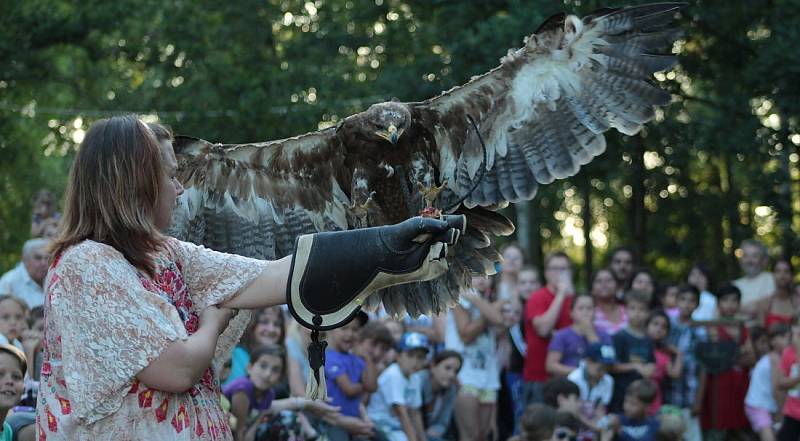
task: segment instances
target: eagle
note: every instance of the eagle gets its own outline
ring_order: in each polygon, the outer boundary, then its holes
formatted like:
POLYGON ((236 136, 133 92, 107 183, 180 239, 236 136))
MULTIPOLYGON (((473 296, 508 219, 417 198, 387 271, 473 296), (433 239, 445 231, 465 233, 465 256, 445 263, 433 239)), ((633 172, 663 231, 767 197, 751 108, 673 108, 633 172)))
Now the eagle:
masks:
POLYGON ((293 252, 296 237, 302 234, 392 224, 416 215, 465 214, 468 229, 448 255, 449 271, 433 281, 391 287, 370 295, 362 306, 375 308, 382 304, 391 315, 439 314, 454 305, 474 275, 492 275, 501 257, 491 243, 495 236, 509 235, 515 230, 511 221, 497 211, 511 203, 532 200, 539 185, 575 175, 581 167, 606 150, 605 132, 612 128, 632 136, 655 116, 656 107, 668 105, 672 95, 653 84, 653 74, 670 69, 677 61, 670 48, 682 33, 671 25, 683 3, 660 3, 595 11, 584 18, 561 13, 548 19, 516 49, 509 50, 497 67, 435 97, 419 102, 383 102, 342 120, 337 126, 286 139, 242 144, 222 144, 179 135, 174 143, 184 194, 180 197, 171 232, 177 237, 221 251, 264 259, 278 259, 293 252))

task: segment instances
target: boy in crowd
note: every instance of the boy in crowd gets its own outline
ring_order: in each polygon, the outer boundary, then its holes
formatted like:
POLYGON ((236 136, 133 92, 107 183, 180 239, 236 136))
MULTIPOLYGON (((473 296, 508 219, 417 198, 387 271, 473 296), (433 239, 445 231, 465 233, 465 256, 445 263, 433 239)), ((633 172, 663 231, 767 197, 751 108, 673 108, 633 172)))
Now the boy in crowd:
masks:
POLYGON ((558 411, 570 413, 577 416, 580 410, 579 389, 577 385, 564 377, 554 378, 546 382, 543 387, 543 391, 544 403, 557 409, 558 411))
POLYGON ((579 395, 582 421, 591 428, 596 429, 598 420, 605 416, 613 394, 614 386, 614 379, 607 373, 608 367, 617 363, 613 346, 597 342, 589 346, 579 367, 568 375, 567 379, 576 384, 579 390, 579 395))
POLYGON ((555 428, 557 412, 554 408, 545 404, 537 403, 528 406, 522 416, 520 422, 520 434, 509 439, 509 441, 551 441, 555 436, 555 428))
POLYGON ((656 397, 656 384, 650 380, 638 379, 633 382, 627 387, 624 397, 624 410, 622 414, 616 416, 616 420, 612 425, 617 427, 617 441, 655 441, 660 426, 658 418, 647 416, 647 410, 656 397))
POLYGON ((683 363, 680 377, 671 381, 670 386, 666 394, 666 402, 671 405, 680 408, 687 427, 687 439, 700 439, 701 435, 698 421, 691 411, 693 404, 699 400, 698 389, 700 370, 694 354, 695 344, 703 339, 702 328, 692 327, 692 315, 699 305, 700 293, 693 285, 683 285, 678 288, 677 300, 678 315, 672 321, 669 343, 675 347, 679 353, 683 354, 683 363))
POLYGON ((413 422, 407 408, 414 403, 420 391, 413 388, 415 382, 410 382, 410 376, 424 367, 428 351, 428 340, 426 336, 419 333, 410 332, 403 334, 397 346, 398 353, 396 362, 387 367, 379 376, 377 391, 371 395, 367 410, 367 414, 381 432, 391 441, 420 441, 417 436, 421 425, 419 421, 413 422))
POLYGON ((636 291, 629 291, 625 297, 625 305, 628 323, 625 328, 613 336, 613 342, 617 363, 610 368, 614 378, 614 391, 609 408, 611 412, 618 413, 622 411, 625 392, 628 386, 636 380, 651 377, 655 371, 655 359, 653 342, 646 336, 646 324, 650 313, 649 308, 650 297, 646 294, 636 291))
POLYGON ((390 331, 383 322, 376 320, 371 320, 361 327, 358 334, 358 341, 353 352, 359 354, 366 358, 370 358, 375 364, 378 373, 382 372, 386 365, 386 354, 395 346, 395 342, 390 331))
MULTIPOLYGON (((367 323, 368 317, 364 312, 360 312, 356 318, 346 325, 328 332, 327 337, 329 348, 326 352, 325 374, 331 404, 340 408, 341 414, 346 417, 362 419, 361 402, 365 394, 374 392, 377 388, 377 378, 378 372, 372 354, 366 351, 367 345, 356 346, 356 340, 359 329, 367 323), (353 349, 362 349, 361 353, 353 349)), ((352 437, 343 429, 339 427, 331 427, 328 434, 330 440, 347 441, 352 437)))

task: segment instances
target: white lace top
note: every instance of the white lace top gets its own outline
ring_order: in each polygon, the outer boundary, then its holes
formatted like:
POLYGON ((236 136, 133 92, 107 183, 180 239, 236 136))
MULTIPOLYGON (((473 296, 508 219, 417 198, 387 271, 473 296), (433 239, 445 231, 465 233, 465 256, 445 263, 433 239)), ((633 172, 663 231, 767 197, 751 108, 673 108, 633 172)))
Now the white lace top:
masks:
POLYGON ((153 361, 173 341, 186 338, 198 329, 198 312, 206 307, 229 300, 264 270, 266 262, 216 252, 192 244, 170 239, 165 250, 155 258, 155 277, 151 278, 136 269, 114 248, 97 242, 85 241, 70 248, 57 258, 50 269, 45 285, 45 326, 40 390, 37 408, 38 440, 231 440, 232 436, 219 401, 218 369, 242 334, 249 319, 250 313, 239 312, 219 339, 212 365, 197 384, 185 393, 174 394, 152 389, 137 380, 136 375, 153 361))

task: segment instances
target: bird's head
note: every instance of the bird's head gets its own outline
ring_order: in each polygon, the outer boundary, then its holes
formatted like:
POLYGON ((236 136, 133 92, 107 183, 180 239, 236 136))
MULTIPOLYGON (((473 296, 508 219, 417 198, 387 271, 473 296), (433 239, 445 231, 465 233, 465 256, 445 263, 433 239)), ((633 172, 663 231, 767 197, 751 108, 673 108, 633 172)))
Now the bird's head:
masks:
POLYGON ((405 104, 398 102, 386 102, 372 105, 365 113, 365 129, 371 134, 388 141, 392 144, 396 144, 405 130, 407 130, 411 122, 411 114, 408 108, 405 104))

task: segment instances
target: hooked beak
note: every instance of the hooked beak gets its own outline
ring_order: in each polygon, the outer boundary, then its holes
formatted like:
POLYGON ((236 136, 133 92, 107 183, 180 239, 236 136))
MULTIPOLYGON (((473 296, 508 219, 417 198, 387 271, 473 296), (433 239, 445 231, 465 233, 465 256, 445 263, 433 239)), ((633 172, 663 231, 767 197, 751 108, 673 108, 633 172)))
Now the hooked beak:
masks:
POLYGON ((402 132, 398 130, 394 124, 390 124, 386 132, 381 131, 375 133, 380 137, 385 139, 394 145, 396 144, 402 132))

